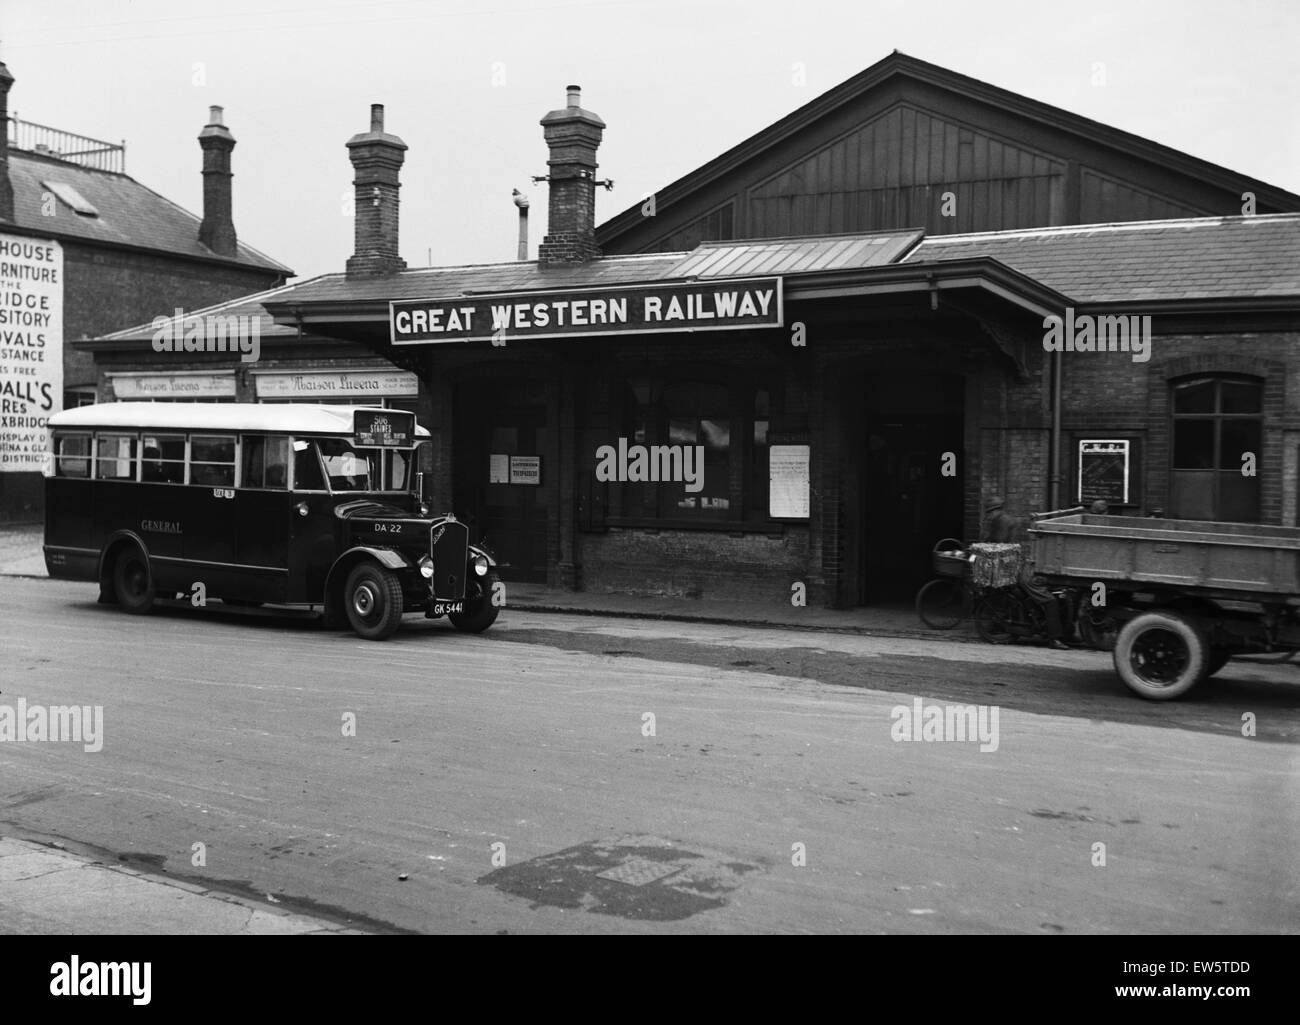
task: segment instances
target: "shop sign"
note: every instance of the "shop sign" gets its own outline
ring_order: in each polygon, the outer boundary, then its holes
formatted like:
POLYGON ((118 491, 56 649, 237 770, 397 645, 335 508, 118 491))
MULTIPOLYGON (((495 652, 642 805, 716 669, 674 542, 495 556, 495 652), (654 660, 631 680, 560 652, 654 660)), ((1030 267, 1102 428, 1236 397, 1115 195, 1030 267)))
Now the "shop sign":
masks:
POLYGON ((418 382, 415 374, 401 371, 360 370, 344 372, 316 372, 256 373, 254 377, 256 395, 260 400, 293 398, 378 397, 414 396, 418 394, 418 382))
POLYGON ((233 372, 222 374, 110 374, 114 396, 119 400, 183 399, 198 400, 220 398, 233 398, 236 394, 235 376, 233 372))
POLYGON ((782 278, 770 277, 511 293, 390 302, 390 336, 394 345, 491 340, 499 344, 514 339, 574 337, 783 327, 782 278))

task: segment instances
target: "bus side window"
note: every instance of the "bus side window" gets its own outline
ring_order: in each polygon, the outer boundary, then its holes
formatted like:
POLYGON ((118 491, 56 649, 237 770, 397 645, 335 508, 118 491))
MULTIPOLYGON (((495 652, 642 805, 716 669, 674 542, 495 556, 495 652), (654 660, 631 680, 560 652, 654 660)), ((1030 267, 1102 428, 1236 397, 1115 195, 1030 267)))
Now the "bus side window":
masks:
POLYGON ((287 489, 290 451, 289 438, 284 436, 276 437, 266 437, 265 460, 265 487, 272 489, 287 489))
POLYGON ((208 486, 233 487, 235 483, 235 440, 233 436, 195 435, 191 437, 190 454, 190 483, 208 486))
POLYGON ((142 440, 142 461, 141 478, 144 482, 177 484, 184 483, 184 469, 185 447, 184 437, 180 435, 145 435, 142 440))
POLYGON ((316 447, 312 442, 300 439, 293 442, 294 458, 294 490, 303 491, 327 491, 325 484, 316 447))
POLYGON ((135 460, 136 440, 133 436, 104 434, 97 437, 96 450, 96 478, 102 480, 135 480, 135 460))
POLYGON ((57 436, 55 444, 56 454, 56 476, 70 478, 88 478, 90 474, 90 454, 91 450, 89 434, 70 434, 57 436))
POLYGON ((246 435, 242 437, 240 486, 244 488, 263 488, 265 462, 265 449, 267 440, 265 436, 246 435))

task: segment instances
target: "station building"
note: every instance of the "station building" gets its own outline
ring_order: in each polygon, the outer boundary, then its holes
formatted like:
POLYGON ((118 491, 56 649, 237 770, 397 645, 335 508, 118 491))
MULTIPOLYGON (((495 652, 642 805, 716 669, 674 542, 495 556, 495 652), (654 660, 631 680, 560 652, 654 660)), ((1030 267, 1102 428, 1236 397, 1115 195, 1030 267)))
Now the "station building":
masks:
POLYGON ((596 227, 597 152, 605 126, 576 89, 540 122, 549 152, 549 224, 536 261, 407 270, 398 253, 398 198, 406 145, 384 129, 382 107, 348 144, 358 193, 355 252, 343 270, 260 297, 266 316, 298 338, 340 340, 415 374, 422 383, 421 422, 433 432, 427 468, 432 500, 467 519, 508 564, 503 576, 566 588, 788 603, 801 584, 809 603, 845 607, 908 598, 929 573, 929 549, 941 537, 973 538, 994 495, 1017 515, 1104 498, 1120 514, 1297 524, 1300 432, 1300 196, 1148 141, 896 53, 641 203, 596 227))

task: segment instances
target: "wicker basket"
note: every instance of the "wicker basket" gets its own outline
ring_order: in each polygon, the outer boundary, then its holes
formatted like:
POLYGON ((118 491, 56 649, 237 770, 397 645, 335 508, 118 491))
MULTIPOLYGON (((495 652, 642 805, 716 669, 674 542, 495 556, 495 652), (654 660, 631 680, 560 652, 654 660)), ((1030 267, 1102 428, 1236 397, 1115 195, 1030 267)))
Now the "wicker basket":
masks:
POLYGON ((932 562, 934 571, 938 576, 947 577, 965 578, 969 573, 971 563, 969 554, 961 549, 953 551, 936 551, 932 553, 932 562))
POLYGON ((1022 546, 1017 543, 976 543, 971 545, 971 551, 975 556, 971 568, 971 578, 977 586, 998 588, 1011 586, 1017 584, 1024 561, 1022 546))

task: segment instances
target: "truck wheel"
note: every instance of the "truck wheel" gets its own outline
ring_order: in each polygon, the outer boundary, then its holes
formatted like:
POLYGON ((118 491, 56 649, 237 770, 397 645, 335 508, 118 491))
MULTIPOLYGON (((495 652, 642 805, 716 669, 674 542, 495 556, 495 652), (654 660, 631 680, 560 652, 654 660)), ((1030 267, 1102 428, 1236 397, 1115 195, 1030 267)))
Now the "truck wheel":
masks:
POLYGON ((344 590, 344 607, 350 626, 361 638, 372 640, 385 640, 398 629, 403 612, 403 597, 400 582, 392 572, 372 562, 362 562, 349 573, 344 590))
POLYGON ((132 545, 116 556, 113 571, 113 594, 118 605, 130 614, 141 615, 150 613, 156 598, 147 558, 138 546, 132 545))
POLYGON ((1175 613, 1153 611, 1140 614, 1124 624, 1117 637, 1113 657, 1117 673, 1128 687, 1141 697, 1153 700, 1171 700, 1182 696, 1206 676, 1210 665, 1210 649, 1202 630, 1193 622, 1175 613))
POLYGON ((470 633, 482 633, 494 623, 499 613, 499 607, 492 603, 492 598, 499 576, 493 571, 489 570, 488 574, 482 579, 478 595, 472 599, 467 598, 465 605, 466 612, 449 614, 448 618, 457 630, 470 633))

